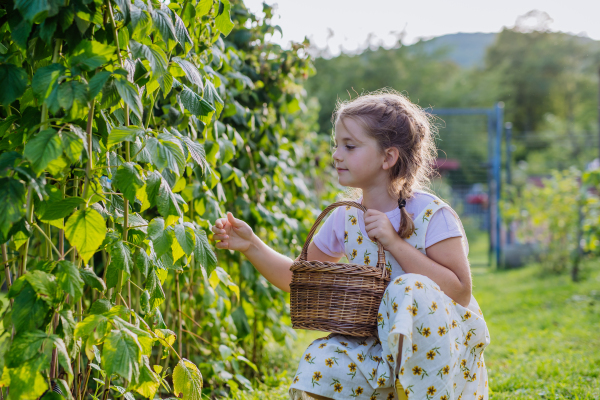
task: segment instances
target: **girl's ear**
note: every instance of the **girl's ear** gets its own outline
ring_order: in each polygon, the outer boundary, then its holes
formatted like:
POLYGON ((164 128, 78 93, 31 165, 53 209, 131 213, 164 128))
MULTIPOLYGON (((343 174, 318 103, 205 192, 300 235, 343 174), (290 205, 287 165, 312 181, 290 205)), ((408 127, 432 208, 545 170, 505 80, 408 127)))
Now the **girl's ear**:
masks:
POLYGON ((395 165, 398 160, 399 156, 399 150, 395 147, 391 147, 387 149, 386 148, 384 155, 384 162, 382 166, 384 170, 390 169, 391 168, 395 165))

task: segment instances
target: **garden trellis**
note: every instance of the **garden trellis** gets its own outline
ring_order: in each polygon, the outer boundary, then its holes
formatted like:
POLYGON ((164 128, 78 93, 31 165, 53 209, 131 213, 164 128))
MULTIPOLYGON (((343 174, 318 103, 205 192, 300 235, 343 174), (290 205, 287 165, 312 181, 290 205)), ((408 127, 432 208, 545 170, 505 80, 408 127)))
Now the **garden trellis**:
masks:
POLYGON ((474 211, 465 209, 467 215, 472 212, 484 221, 478 221, 489 233, 489 266, 493 259, 496 266, 501 265, 501 242, 500 238, 502 222, 500 207, 502 155, 502 145, 504 134, 504 105, 500 102, 492 108, 453 108, 427 109, 428 112, 446 120, 439 127, 439 134, 440 140, 438 144, 440 151, 438 168, 443 169, 444 165, 449 159, 456 162, 455 171, 451 171, 448 179, 451 189, 452 203, 457 203, 464 209, 467 203, 467 197, 470 188, 475 184, 485 184, 484 189, 487 193, 487 204, 474 211))

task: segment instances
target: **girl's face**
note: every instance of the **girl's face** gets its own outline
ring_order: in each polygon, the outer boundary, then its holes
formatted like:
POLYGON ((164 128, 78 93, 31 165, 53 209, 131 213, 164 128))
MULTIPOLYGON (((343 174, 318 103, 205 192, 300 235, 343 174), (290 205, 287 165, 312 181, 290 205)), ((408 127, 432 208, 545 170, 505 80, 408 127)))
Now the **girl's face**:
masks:
POLYGON ((376 140, 367 135, 359 124, 353 118, 345 118, 342 123, 341 119, 336 125, 335 130, 335 143, 333 157, 335 166, 337 170, 339 183, 344 186, 366 189, 381 185, 386 185, 389 178, 387 169, 391 167, 393 163, 390 164, 389 149, 385 154, 381 154, 376 140))

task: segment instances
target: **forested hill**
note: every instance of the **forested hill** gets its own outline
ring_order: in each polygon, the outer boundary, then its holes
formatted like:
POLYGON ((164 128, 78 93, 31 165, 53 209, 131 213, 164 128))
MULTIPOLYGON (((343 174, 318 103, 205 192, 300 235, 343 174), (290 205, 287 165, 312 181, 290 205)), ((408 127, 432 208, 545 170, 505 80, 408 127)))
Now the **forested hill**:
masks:
MULTIPOLYGON (((433 53, 437 51, 441 51, 445 52, 446 58, 463 67, 471 67, 475 66, 482 67, 484 63, 485 54, 488 47, 492 45, 497 36, 497 33, 484 33, 479 32, 475 33, 457 33, 440 36, 427 40, 421 40, 420 42, 424 50, 428 53, 433 53)), ((415 46, 407 46, 410 48, 415 46)))

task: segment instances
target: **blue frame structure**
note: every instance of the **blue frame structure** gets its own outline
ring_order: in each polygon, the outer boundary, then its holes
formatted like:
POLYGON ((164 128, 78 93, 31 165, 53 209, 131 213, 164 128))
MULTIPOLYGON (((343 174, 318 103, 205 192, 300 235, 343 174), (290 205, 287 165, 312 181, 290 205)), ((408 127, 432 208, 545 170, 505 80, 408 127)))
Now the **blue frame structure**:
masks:
POLYGON ((488 195, 490 200, 489 204, 490 228, 490 247, 489 251, 490 263, 493 255, 494 256, 497 269, 500 266, 502 253, 501 242, 500 237, 502 220, 500 210, 501 178, 501 151, 504 128, 504 102, 497 102, 493 108, 453 108, 427 109, 426 111, 435 115, 482 115, 487 116, 488 140, 488 195))

